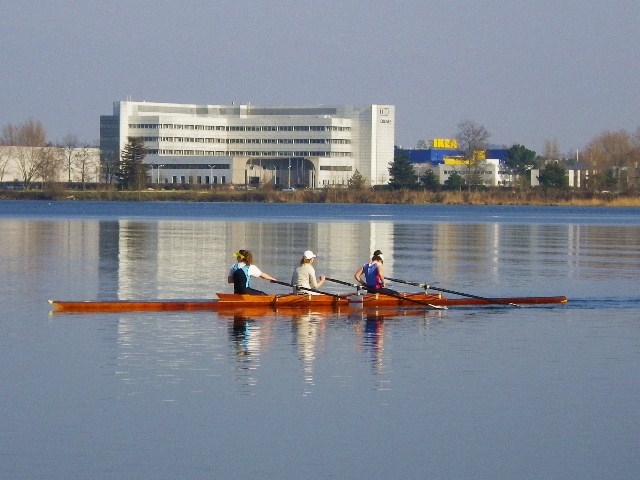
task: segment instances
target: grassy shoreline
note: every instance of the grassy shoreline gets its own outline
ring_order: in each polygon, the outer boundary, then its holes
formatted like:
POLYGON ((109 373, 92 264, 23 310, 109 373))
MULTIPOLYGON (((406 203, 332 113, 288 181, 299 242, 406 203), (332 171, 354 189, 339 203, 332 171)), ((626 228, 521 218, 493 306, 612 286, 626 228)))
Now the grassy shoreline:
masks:
POLYGON ((576 206, 640 207, 640 197, 622 196, 607 194, 589 194, 584 192, 562 191, 544 191, 536 189, 521 190, 455 191, 443 191, 439 192, 400 190, 395 191, 334 189, 320 190, 301 190, 290 192, 271 190, 154 190, 132 191, 103 190, 81 191, 71 190, 41 191, 37 190, 19 191, 6 190, 0 192, 0 200, 121 201, 172 201, 195 202, 251 202, 274 203, 337 203, 372 204, 432 204, 455 205, 535 205, 576 206))

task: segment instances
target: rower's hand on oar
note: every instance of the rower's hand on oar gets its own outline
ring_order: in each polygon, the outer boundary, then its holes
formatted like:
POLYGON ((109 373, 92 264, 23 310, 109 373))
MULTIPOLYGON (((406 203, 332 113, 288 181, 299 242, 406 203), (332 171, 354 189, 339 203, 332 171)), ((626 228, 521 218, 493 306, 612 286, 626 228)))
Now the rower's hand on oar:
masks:
POLYGON ((279 281, 274 279, 270 282, 294 288, 297 291, 308 292, 312 292, 333 297, 337 299, 342 299, 344 298, 340 295, 312 288, 302 287, 290 283, 279 281))

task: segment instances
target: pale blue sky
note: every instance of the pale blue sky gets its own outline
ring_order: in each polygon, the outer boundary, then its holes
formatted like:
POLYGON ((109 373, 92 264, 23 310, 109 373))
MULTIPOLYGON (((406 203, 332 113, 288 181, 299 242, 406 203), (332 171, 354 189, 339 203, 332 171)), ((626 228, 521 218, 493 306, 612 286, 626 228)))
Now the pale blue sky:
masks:
POLYGON ((71 133, 90 143, 99 138, 99 115, 112 113, 112 102, 125 99, 206 104, 251 103, 255 105, 342 104, 393 103, 396 107, 396 143, 411 148, 421 139, 455 136, 458 122, 469 119, 487 127, 495 144, 521 143, 541 154, 546 140, 557 140, 563 154, 582 147, 602 131, 624 129, 634 133, 640 124, 640 2, 634 0, 603 2, 593 0, 517 1, 416 0, 406 1, 177 1, 0 1, 0 126, 34 119, 42 121, 51 142, 71 133))

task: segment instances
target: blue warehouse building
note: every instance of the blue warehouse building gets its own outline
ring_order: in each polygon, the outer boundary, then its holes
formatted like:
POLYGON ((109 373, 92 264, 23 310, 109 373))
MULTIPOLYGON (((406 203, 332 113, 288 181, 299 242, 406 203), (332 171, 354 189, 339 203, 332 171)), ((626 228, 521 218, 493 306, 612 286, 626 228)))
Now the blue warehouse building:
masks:
MULTIPOLYGON (((461 157, 465 154, 463 151, 456 149, 430 148, 426 149, 407 149, 396 146, 395 149, 395 153, 403 152, 407 154, 412 164, 424 164, 428 163, 434 166, 445 163, 445 157, 461 157)), ((508 149, 504 148, 494 148, 492 149, 487 149, 485 157, 488 159, 498 159, 502 164, 506 160, 508 149)))
MULTIPOLYGON (((427 170, 431 170, 438 174, 439 182, 443 185, 450 175, 455 172, 465 176, 466 171, 463 162, 464 152, 458 149, 456 139, 432 139, 430 148, 408 149, 396 146, 394 154, 403 153, 407 155, 416 172, 420 177, 427 170)), ((480 171, 484 179, 483 183, 488 186, 493 185, 510 185, 513 179, 513 175, 504 165, 508 152, 507 148, 489 148, 484 151, 484 159, 480 171)))
POLYGON ((463 152, 453 149, 441 149, 437 148, 421 149, 406 149, 396 146, 395 149, 396 153, 403 152, 407 154, 412 164, 424 164, 429 163, 434 166, 445 162, 445 157, 463 156, 463 152))

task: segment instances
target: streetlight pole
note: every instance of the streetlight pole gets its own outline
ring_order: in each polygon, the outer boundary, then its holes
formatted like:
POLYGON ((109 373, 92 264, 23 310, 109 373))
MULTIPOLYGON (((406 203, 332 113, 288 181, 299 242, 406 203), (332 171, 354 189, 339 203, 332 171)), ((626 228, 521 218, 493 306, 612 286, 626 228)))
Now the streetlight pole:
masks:
POLYGON ((210 190, 212 189, 213 181, 213 164, 209 165, 210 171, 210 176, 209 180, 210 190))
POLYGON ((165 166, 161 164, 157 164, 157 184, 159 187, 160 179, 160 168, 165 166))
POLYGON ((289 157, 288 164, 288 188, 291 188, 291 160, 289 157))

